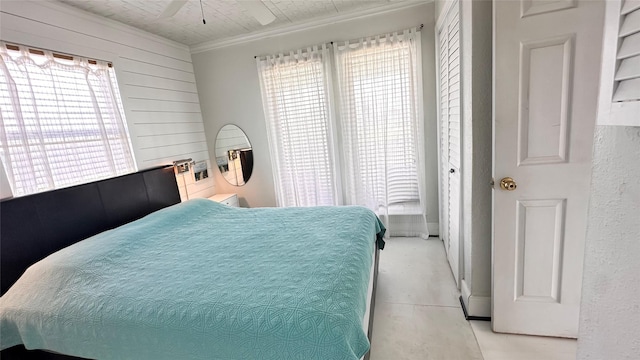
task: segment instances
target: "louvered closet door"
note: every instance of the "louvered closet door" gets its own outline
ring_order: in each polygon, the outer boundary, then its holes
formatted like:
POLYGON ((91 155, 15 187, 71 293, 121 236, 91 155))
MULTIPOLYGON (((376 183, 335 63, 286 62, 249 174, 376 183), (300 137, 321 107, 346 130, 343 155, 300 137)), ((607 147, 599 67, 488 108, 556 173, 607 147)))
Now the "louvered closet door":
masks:
POLYGON ((613 97, 614 102, 640 101, 640 1, 632 1, 628 0, 623 2, 621 10, 621 23, 619 34, 619 40, 620 46, 616 57, 620 64, 615 73, 615 89, 613 97))
POLYGON ((459 6, 457 2, 452 5, 446 18, 438 32, 439 56, 439 63, 440 131, 440 150, 441 200, 442 234, 448 259, 457 284, 460 284, 461 265, 460 230, 460 148, 461 131, 460 122, 460 59, 459 26, 459 6))
POLYGON ((640 0, 608 0, 605 6, 605 22, 603 38, 603 50, 598 110, 598 125, 640 126, 640 0))

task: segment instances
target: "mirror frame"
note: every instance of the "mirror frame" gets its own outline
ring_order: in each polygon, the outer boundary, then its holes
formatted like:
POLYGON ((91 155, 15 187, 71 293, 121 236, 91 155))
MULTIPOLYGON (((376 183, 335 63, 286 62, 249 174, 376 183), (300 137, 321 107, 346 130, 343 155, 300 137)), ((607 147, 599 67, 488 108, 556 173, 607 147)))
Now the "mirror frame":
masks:
POLYGON ((231 123, 227 123, 220 127, 216 135, 214 146, 214 151, 216 166, 221 175, 230 185, 238 187, 244 186, 250 179, 252 175, 254 166, 253 159, 253 147, 245 131, 238 125, 231 123), (233 149, 226 149, 227 171, 223 171, 218 162, 218 157, 217 146, 221 132, 226 126, 232 126, 241 131, 245 138, 248 145, 249 146, 241 149, 234 149, 236 150, 234 154, 230 153, 233 149), (237 173, 234 168, 236 183, 233 183, 224 173, 230 173, 229 164, 233 159, 237 159, 237 161, 240 166, 240 170, 249 174, 246 178, 242 176, 242 183, 238 182, 237 173), (244 167, 244 164, 248 164, 251 166, 248 170, 244 167), (243 159, 247 160, 243 163, 243 159))

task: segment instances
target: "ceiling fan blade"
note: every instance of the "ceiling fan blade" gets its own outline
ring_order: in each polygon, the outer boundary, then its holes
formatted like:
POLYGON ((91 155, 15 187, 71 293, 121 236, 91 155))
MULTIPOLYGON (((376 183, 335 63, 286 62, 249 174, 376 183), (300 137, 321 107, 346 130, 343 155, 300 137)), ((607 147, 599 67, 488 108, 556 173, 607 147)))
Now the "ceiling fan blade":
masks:
POLYGON ((259 0, 247 0, 243 1, 238 1, 239 4, 246 9, 248 13, 252 16, 262 25, 266 25, 271 23, 276 19, 275 15, 259 0))
POLYGON ((173 0, 171 2, 158 17, 158 19, 164 19, 169 18, 173 16, 186 4, 188 0, 173 0))

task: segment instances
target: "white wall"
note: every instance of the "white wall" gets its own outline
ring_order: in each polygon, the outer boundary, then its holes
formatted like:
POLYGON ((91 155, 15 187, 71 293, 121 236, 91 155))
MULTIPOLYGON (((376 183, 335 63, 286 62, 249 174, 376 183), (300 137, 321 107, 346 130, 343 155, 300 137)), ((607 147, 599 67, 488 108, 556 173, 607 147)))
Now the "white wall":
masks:
POLYGON ((435 0, 435 19, 437 20, 441 14, 445 7, 445 4, 448 2, 454 1, 452 0, 435 0))
POLYGON ((638 335, 640 312, 640 127, 598 126, 595 135, 591 190, 585 255, 577 360, 590 360, 613 359, 619 360, 640 358, 640 339, 638 335))
MULTIPOLYGON (((461 167, 462 183, 462 203, 461 238, 463 273, 461 284, 461 292, 469 315, 478 316, 491 316, 491 189, 492 139, 492 2, 488 0, 461 1, 460 6, 461 37, 462 115, 462 163, 461 167)), ((452 6, 452 0, 436 1, 436 8, 441 17, 447 15, 442 12, 452 6)))
POLYGON ((464 258, 463 298, 470 315, 479 316, 490 316, 491 310, 491 221, 492 191, 489 185, 492 177, 492 27, 492 0, 462 1, 463 83, 463 134, 465 145, 463 151, 463 232, 465 241, 464 258), (470 23, 465 22, 470 17, 470 23))
POLYGON ((222 178, 219 171, 215 169, 216 186, 219 192, 237 192, 243 205, 258 206, 276 206, 276 201, 259 82, 254 56, 291 50, 331 41, 339 41, 400 30, 424 24, 422 35, 424 97, 427 162, 427 199, 428 221, 433 224, 438 222, 436 148, 434 56, 434 30, 433 2, 390 12, 341 22, 199 53, 192 56, 201 101, 206 133, 209 139, 215 139, 217 132, 224 124, 234 123, 245 131, 254 149, 254 170, 251 178, 244 187, 235 187, 226 183, 222 178))
MULTIPOLYGON (((0 38, 5 41, 113 62, 116 71, 136 161, 139 169, 170 163, 174 160, 190 157, 197 161, 210 160, 191 59, 188 47, 122 24, 52 1, 2 1, 0 17, 0 38)), ((214 183, 211 178, 189 186, 189 197, 214 195, 214 183)), ((185 192, 179 180, 181 192, 185 192)))

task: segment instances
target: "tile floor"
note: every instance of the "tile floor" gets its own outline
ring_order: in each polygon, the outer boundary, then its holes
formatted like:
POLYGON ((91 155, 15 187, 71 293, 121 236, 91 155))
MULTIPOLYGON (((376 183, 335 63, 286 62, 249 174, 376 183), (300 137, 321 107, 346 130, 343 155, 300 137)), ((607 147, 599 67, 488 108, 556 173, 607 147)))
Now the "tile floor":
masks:
POLYGON ((459 294, 446 260, 442 242, 436 238, 425 240, 417 238, 392 238, 387 243, 387 247, 381 253, 374 323, 371 360, 429 360, 433 359, 442 360, 512 360, 564 360, 575 359, 575 341, 571 340, 500 334, 491 332, 489 323, 477 321, 469 322, 465 320, 458 300, 459 294))
POLYGON ((490 322, 470 321, 471 325, 485 360, 572 360, 576 359, 576 348, 577 344, 576 340, 556 338, 502 334, 492 332, 490 326, 490 322))

